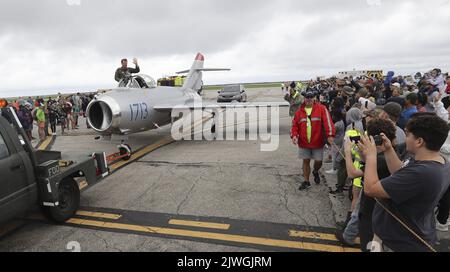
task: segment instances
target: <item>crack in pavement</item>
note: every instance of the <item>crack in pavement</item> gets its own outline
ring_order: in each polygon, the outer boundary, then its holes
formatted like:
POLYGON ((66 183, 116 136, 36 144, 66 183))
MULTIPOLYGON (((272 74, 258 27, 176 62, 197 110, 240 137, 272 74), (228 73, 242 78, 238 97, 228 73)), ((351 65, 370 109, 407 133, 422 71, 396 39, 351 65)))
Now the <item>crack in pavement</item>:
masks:
MULTIPOLYGON (((198 182, 202 179, 202 175, 206 172, 204 171, 201 173, 200 173, 196 180, 193 183, 190 189, 187 193, 185 197, 179 204, 177 207, 177 211, 176 214, 179 215, 179 213, 182 207, 188 200, 190 195, 196 186, 198 182)), ((186 178, 183 179, 187 180, 186 178)))
POLYGON ((264 168, 271 169, 275 167, 283 167, 287 165, 262 164, 241 163, 223 162, 210 162, 206 163, 200 162, 193 163, 187 162, 178 162, 156 161, 146 161, 140 160, 135 163, 141 163, 153 165, 153 166, 158 165, 167 165, 182 166, 203 167, 201 166, 208 167, 214 167, 219 166, 221 169, 221 166, 238 166, 259 167, 264 168))
POLYGON ((279 169, 274 168, 274 169, 276 172, 275 176, 278 178, 278 185, 283 194, 281 194, 282 200, 280 197, 280 201, 286 210, 291 214, 297 217, 302 220, 305 224, 305 225, 309 227, 310 225, 307 220, 304 219, 301 215, 296 213, 289 208, 289 201, 288 190, 284 189, 282 185, 283 182, 281 174, 279 169))
POLYGON ((183 200, 181 201, 177 207, 177 209, 176 214, 179 215, 179 213, 181 209, 181 208, 187 201, 190 195, 194 189, 198 181, 198 179, 194 181, 190 189, 183 200))
POLYGON ((106 249, 111 249, 115 250, 119 252, 123 252, 122 250, 113 246, 110 246, 107 240, 104 238, 98 235, 97 232, 93 232, 92 234, 99 239, 102 240, 106 247, 106 249))
POLYGON ((314 209, 310 211, 312 212, 311 213, 315 216, 317 224, 317 226, 322 226, 320 223, 319 218, 317 214, 314 209))
POLYGON ((332 200, 331 197, 335 197, 334 196, 330 194, 331 190, 331 187, 328 186, 328 181, 326 175, 325 176, 322 172, 322 180, 323 180, 326 187, 327 188, 329 189, 327 193, 328 204, 330 208, 332 215, 332 220, 334 221, 334 225, 338 226, 337 225, 337 218, 336 209, 334 209, 334 205, 332 200))
POLYGON ((162 178, 164 174, 165 173, 161 173, 156 181, 155 181, 146 189, 137 197, 133 200, 132 200, 130 205, 127 205, 127 207, 132 207, 134 203, 136 203, 144 197, 146 196, 149 191, 155 188, 158 184, 158 183, 162 178))
POLYGON ((239 193, 243 193, 258 194, 269 195, 273 195, 277 193, 269 192, 258 191, 246 190, 241 190, 237 188, 231 188, 228 190, 239 193))

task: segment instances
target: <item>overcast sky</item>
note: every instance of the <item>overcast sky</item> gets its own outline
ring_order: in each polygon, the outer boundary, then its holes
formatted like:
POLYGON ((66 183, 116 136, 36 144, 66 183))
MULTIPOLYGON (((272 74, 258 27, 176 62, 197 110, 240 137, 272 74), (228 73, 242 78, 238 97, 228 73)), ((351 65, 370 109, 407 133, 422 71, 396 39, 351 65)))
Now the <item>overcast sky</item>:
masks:
POLYGON ((0 71, 1 78, 0 96, 22 95, 29 92, 87 90, 116 86, 113 76, 121 58, 139 58, 142 72, 156 78, 189 68, 197 52, 205 54, 205 67, 232 67, 232 72, 209 73, 204 75, 205 84, 222 83, 272 81, 298 79, 306 79, 317 76, 329 76, 341 71, 356 69, 373 69, 394 70, 405 74, 439 67, 444 71, 450 71, 450 0, 419 1, 383 0, 314 0, 309 1, 287 0, 266 1, 254 0, 230 1, 219 0, 1 0, 0 5, 0 71))

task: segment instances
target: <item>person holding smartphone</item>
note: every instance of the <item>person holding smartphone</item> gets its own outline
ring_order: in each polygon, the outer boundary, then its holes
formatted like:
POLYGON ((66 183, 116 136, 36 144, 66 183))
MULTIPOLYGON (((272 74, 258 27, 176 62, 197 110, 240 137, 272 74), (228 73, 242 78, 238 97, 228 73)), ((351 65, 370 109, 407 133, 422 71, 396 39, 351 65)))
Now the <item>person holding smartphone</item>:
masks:
POLYGON ((414 159, 402 162, 397 155, 390 140, 383 134, 383 144, 381 148, 384 154, 391 176, 383 179, 377 174, 377 153, 378 148, 373 137, 363 136, 358 146, 365 159, 364 188, 365 194, 379 200, 375 207, 373 217, 374 243, 380 244, 379 250, 386 251, 426 252, 435 251, 433 247, 437 242, 436 229, 436 222, 434 211, 439 202, 447 191, 450 184, 450 163, 440 154, 440 150, 446 141, 449 133, 449 125, 436 115, 423 115, 412 118, 406 127, 407 133, 406 145, 407 151, 413 155, 414 159))
MULTIPOLYGON (((360 245, 362 251, 368 251, 367 246, 373 239, 372 222, 372 215, 375 204, 375 200, 369 197, 362 191, 355 201, 355 205, 349 221, 344 230, 336 232, 336 237, 344 246, 355 246, 355 242, 358 235, 361 241, 360 245)), ((381 147, 383 143, 382 135, 386 136, 392 143, 395 139, 396 135, 396 129, 392 122, 378 118, 373 118, 367 124, 367 135, 374 137, 377 147, 377 172, 380 177, 384 178, 390 176, 390 173, 385 160, 381 147)), ((365 157, 361 155, 361 161, 356 164, 353 159, 352 154, 352 150, 359 142, 352 141, 349 136, 345 140, 345 157, 347 172, 349 177, 355 179, 360 179, 360 183, 364 188, 364 179, 365 157)))

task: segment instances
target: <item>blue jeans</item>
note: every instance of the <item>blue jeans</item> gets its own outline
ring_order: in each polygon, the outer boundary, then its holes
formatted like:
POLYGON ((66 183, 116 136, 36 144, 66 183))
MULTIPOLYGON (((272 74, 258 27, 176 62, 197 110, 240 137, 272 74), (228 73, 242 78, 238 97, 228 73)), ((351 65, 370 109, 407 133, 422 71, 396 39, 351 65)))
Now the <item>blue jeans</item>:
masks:
POLYGON ((355 244, 355 241, 359 234, 359 225, 358 227, 359 219, 360 204, 362 193, 362 191, 359 195, 354 211, 352 213, 351 218, 344 231, 343 236, 344 239, 347 243, 352 245, 355 244))

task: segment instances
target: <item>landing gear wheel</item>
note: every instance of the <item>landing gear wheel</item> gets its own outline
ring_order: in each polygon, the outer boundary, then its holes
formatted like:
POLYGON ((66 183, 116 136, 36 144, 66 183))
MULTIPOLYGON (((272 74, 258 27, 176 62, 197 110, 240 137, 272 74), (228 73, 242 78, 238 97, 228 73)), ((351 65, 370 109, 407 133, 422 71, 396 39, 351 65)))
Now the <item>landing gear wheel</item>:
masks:
POLYGON ((44 207, 44 212, 47 217, 51 220, 57 223, 63 223, 74 216, 79 207, 80 199, 80 192, 78 184, 73 178, 66 178, 59 183, 58 187, 59 205, 54 207, 44 207))
POLYGON ((119 146, 119 151, 121 156, 126 155, 128 156, 123 157, 124 162, 125 161, 128 161, 131 157, 132 156, 132 152, 131 147, 127 144, 123 144, 119 146))

